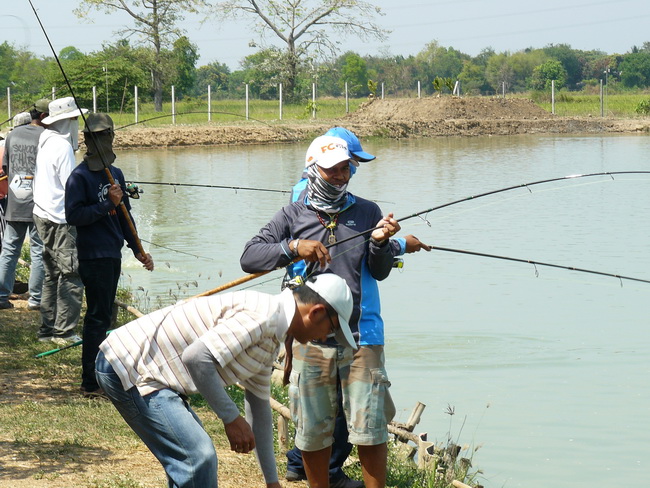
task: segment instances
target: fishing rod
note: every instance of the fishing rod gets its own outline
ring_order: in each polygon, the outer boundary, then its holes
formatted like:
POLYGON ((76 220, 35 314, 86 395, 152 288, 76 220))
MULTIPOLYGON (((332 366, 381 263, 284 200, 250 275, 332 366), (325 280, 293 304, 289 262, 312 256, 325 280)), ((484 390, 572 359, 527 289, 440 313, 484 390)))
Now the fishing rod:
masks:
POLYGON ((435 246, 429 246, 433 250, 456 253, 496 259, 531 264, 536 267, 541 266, 556 268, 598 275, 602 276, 618 278, 621 282, 622 287, 622 280, 627 280, 648 283, 650 283, 650 279, 643 279, 611 273, 598 271, 570 266, 562 265, 531 260, 498 255, 458 249, 435 246))
POLYGON ((239 190, 252 191, 257 191, 281 193, 287 194, 292 192, 289 190, 285 190, 261 188, 250 187, 230 186, 220 185, 198 184, 184 183, 162 182, 140 181, 131 182, 140 185, 160 185, 176 187, 190 187, 211 188, 239 190))
MULTIPOLYGON (((446 207, 487 196, 520 188, 527 188, 532 192, 529 187, 541 184, 584 177, 609 176, 614 180, 614 175, 631 174, 650 174, 650 171, 619 171, 617 172, 605 172, 576 175, 546 179, 512 186, 475 195, 430 208, 426 210, 412 214, 396 220, 399 222, 446 207)), ((436 246, 429 246, 433 249, 441 251, 457 253, 530 264, 537 266, 543 266, 617 278, 621 280, 627 280, 650 283, 649 280, 575 267, 537 261, 457 249, 447 248, 436 246)), ((191 297, 196 298, 212 295, 255 279, 270 273, 275 269, 249 274, 220 286, 191 297)), ((327 250, 342 243, 365 235, 384 226, 378 226, 325 246, 327 250)), ((283 269, 302 259, 296 258, 284 267, 276 269, 283 269)), ((47 353, 52 354, 59 351, 54 350, 47 353)))
MULTIPOLYGON (((174 187, 174 192, 176 187, 194 187, 205 188, 228 189, 234 190, 270 192, 287 194, 291 193, 291 190, 285 190, 249 187, 200 184, 184 183, 162 182, 138 181, 127 182, 127 190, 129 184, 144 185, 157 185, 170 186, 174 187)), ((394 204, 394 202, 390 202, 378 200, 370 200, 379 203, 385 203, 394 204)), ((138 198, 135 194, 130 193, 131 197, 138 198)), ((137 193, 137 188, 135 190, 137 193)))
POLYGON ((79 346, 84 342, 80 340, 59 348, 57 348, 37 354, 33 357, 37 358, 40 358, 55 354, 64 350, 79 346))
MULTIPOLYGON (((84 124, 87 125, 87 121, 76 96, 63 67, 37 12, 31 0, 28 0, 31 7, 45 37, 72 96, 79 111, 84 124)), ((135 240, 137 248, 144 259, 147 255, 143 248, 133 222, 128 211, 125 206, 123 201, 120 201, 119 207, 124 217, 135 240)), ((115 185, 115 181, 110 170, 99 144, 94 144, 97 146, 99 155, 109 182, 111 185, 115 185)), ((93 132, 89 132, 94 141, 96 136, 93 132)))

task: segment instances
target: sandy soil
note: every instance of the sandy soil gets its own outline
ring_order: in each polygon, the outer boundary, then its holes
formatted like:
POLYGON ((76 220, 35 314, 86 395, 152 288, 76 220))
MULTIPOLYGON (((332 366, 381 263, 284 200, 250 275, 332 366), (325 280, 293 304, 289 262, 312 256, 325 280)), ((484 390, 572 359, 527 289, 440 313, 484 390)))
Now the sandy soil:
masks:
POLYGON ((252 121, 248 124, 229 125, 180 125, 161 128, 149 128, 131 127, 117 132, 115 145, 119 148, 165 147, 203 145, 226 145, 283 143, 307 140, 321 134, 331 127, 337 125, 345 126, 361 137, 375 136, 393 138, 456 136, 505 135, 551 133, 575 134, 584 133, 630 133, 650 131, 650 119, 618 119, 594 117, 557 117, 545 111, 529 100, 509 98, 461 98, 446 96, 437 98, 372 100, 363 104, 356 112, 340 119, 289 122, 277 121, 266 124, 252 121))

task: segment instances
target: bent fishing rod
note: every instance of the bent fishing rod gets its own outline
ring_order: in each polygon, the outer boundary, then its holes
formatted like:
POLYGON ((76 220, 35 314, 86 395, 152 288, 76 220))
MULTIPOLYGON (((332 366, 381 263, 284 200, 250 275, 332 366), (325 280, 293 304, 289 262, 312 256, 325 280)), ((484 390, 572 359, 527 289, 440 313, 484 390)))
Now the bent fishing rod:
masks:
MULTIPOLYGON (((650 174, 650 171, 643 170, 633 171, 623 171, 601 172, 585 174, 577 174, 560 177, 545 179, 532 182, 515 185, 470 196, 411 214, 395 220, 401 222, 416 217, 444 208, 488 196, 517 189, 526 188, 532 193, 529 187, 537 185, 560 181, 599 176, 609 176, 613 181, 615 175, 636 174, 650 174)), ((337 241, 336 244, 340 244, 359 237, 364 236, 384 226, 378 226, 337 241)), ((430 223, 425 220, 430 227, 430 223)))
MULTIPOLYGON (((633 174, 650 174, 650 171, 618 171, 614 172, 604 172, 585 174, 578 174, 546 179, 507 187, 478 194, 437 206, 397 219, 397 223, 450 206, 487 196, 521 188, 527 188, 532 193, 529 187, 542 184, 560 181, 587 177, 604 176, 610 176, 614 181, 614 175, 633 174)), ((218 287, 196 295, 196 297, 212 295, 233 287, 247 282, 267 274, 275 270, 268 270, 247 275, 218 287)), ((517 258, 499 257, 502 259, 517 261, 559 268, 563 268, 577 271, 643 282, 650 282, 647 280, 622 276, 615 274, 589 270, 585 270, 578 268, 547 263, 535 262, 528 260, 520 260, 517 258)), ((336 243, 326 245, 326 250, 333 247, 356 238, 363 237, 377 229, 381 229, 384 226, 378 226, 337 241, 336 243)), ((287 266, 301 260, 300 257, 290 263, 287 266)), ((448 250, 444 248, 437 248, 431 245, 432 249, 448 250)), ((471 254, 471 251, 465 251, 466 254, 471 254)), ((497 257, 495 256, 485 255, 485 257, 497 257)), ((454 252, 461 252, 459 249, 454 252)))
MULTIPOLYGON (((45 37, 64 79, 72 97, 79 111, 84 124, 87 125, 86 119, 66 73, 55 50, 36 10, 31 0, 28 0, 31 7, 45 37)), ((118 205, 123 215, 136 242, 136 245, 141 255, 145 258, 147 254, 144 250, 134 224, 128 211, 122 200, 118 205)), ((103 154, 99 144, 95 144, 109 182, 111 185, 115 185, 115 181, 110 170, 109 166, 106 162, 105 154, 103 154)), ((93 132, 88 132, 95 141, 96 136, 93 132)))

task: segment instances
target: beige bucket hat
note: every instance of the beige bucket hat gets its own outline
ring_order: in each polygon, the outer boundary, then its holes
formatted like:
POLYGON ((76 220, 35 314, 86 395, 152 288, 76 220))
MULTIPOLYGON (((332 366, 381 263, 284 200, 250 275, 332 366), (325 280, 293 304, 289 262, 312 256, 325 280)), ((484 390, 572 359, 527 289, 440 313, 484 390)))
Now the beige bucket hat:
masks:
POLYGON ((81 109, 77 107, 74 97, 66 97, 64 98, 57 99, 49 103, 49 115, 41 121, 43 124, 48 125, 60 120, 77 117, 84 114, 88 113, 88 109, 81 109))

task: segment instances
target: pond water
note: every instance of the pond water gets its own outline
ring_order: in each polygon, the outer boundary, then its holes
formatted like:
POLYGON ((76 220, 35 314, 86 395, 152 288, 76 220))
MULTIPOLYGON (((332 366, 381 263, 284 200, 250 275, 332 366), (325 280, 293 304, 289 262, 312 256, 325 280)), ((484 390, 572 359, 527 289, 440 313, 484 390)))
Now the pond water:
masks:
MULTIPOLYGON (((440 251, 405 255, 405 266, 380 284, 387 335, 387 365, 400 421, 406 421, 417 400, 427 405, 417 432, 429 432, 429 439, 444 443, 450 438, 470 449, 464 453, 482 473, 478 480, 487 487, 603 487, 637 485, 650 481, 650 333, 650 284, 548 267, 440 251)), ((526 187, 460 203, 402 221, 403 231, 434 245, 598 271, 650 280, 650 175, 621 175, 572 179, 526 187)), ((352 192, 377 201, 384 211, 401 218, 449 202, 498 189, 555 177, 613 171, 649 170, 650 139, 646 136, 530 136, 364 141, 364 148, 379 158, 362 166, 349 185, 352 192)), ((243 246, 289 198, 286 193, 142 184, 143 194, 132 206, 140 235, 156 262, 154 273, 143 272, 134 258, 125 252, 123 284, 135 289, 141 308, 153 307, 208 290, 243 276, 238 263, 243 246)), ((286 190, 298 179, 307 144, 293 145, 120 151, 117 163, 128 179, 143 182, 168 182, 286 190)), ((246 285, 274 294, 278 291, 282 273, 277 271, 246 285)))

